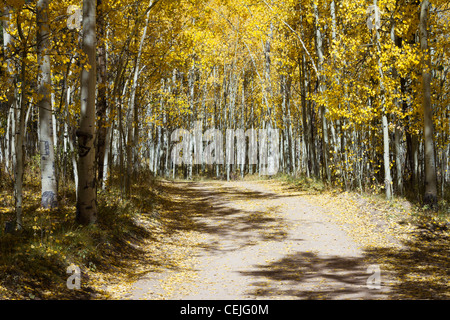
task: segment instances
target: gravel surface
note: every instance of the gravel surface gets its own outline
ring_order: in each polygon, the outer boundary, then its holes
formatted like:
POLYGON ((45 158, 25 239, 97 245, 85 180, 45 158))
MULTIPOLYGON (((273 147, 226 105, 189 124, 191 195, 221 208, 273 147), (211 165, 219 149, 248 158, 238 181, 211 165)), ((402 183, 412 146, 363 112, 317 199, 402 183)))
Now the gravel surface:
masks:
POLYGON ((380 274, 381 285, 379 289, 370 289, 366 282, 372 274, 367 272, 369 265, 361 245, 336 218, 343 211, 337 206, 332 213, 302 192, 288 190, 275 181, 209 181, 205 182, 169 182, 179 193, 177 204, 172 210, 183 219, 170 236, 179 240, 177 258, 180 262, 174 267, 163 268, 158 272, 147 273, 135 282, 125 299, 218 299, 388 299, 390 288, 385 274, 380 274))

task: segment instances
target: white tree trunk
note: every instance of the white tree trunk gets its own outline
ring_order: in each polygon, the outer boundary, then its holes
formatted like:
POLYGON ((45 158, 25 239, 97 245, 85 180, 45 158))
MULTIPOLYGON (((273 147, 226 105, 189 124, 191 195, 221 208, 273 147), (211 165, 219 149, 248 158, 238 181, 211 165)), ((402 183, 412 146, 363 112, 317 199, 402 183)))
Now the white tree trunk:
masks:
MULTIPOLYGON (((130 97, 130 102, 128 111, 127 116, 127 132, 128 130, 127 139, 127 181, 128 189, 131 182, 131 175, 136 173, 136 167, 138 163, 138 152, 137 154, 138 146, 138 138, 138 124, 136 120, 137 116, 136 96, 136 92, 140 73, 140 64, 144 42, 146 37, 149 18, 150 14, 150 9, 147 13, 142 36, 141 37, 137 56, 135 66, 133 77, 133 81, 131 86, 130 97), (133 127, 134 129, 134 136, 133 133, 133 127)), ((153 0, 150 0, 149 4, 149 8, 152 6, 153 0)))
MULTIPOLYGON (((15 103, 15 94, 13 89, 8 95, 8 104, 9 108, 7 121, 6 138, 6 153, 5 157, 6 163, 6 169, 10 174, 13 170, 12 165, 12 160, 15 155, 14 139, 15 117, 15 111, 14 107, 15 103)), ((6 6, 3 13, 4 18, 2 27, 3 33, 3 49, 6 55, 10 55, 11 49, 8 47, 12 40, 11 34, 9 33, 11 13, 10 15, 10 8, 6 6)), ((6 61, 7 67, 8 75, 12 75, 12 67, 10 59, 6 61)), ((12 78, 7 78, 11 89, 14 88, 13 82, 12 78)))
MULTIPOLYGON (((15 179, 14 183, 15 197, 16 223, 16 228, 20 231, 23 227, 23 222, 22 218, 23 212, 23 182, 25 155, 24 148, 25 126, 26 100, 26 93, 27 89, 26 78, 26 64, 25 62, 26 52, 22 50, 21 65, 21 77, 22 85, 16 119, 17 122, 15 127, 15 158, 14 175, 15 179)), ((25 48, 21 49, 25 51, 25 48)))
POLYGON ((423 55, 422 68, 423 103, 424 123, 424 151, 425 173, 425 189, 424 202, 430 205, 435 206, 437 203, 437 182, 434 145, 433 136, 434 132, 433 125, 433 114, 431 100, 431 58, 428 45, 428 13, 430 4, 428 0, 423 0, 420 7, 420 21, 419 25, 420 35, 420 44, 423 55))
POLYGON ((50 87, 51 89, 51 72, 49 51, 50 47, 48 16, 48 10, 49 0, 38 0, 37 5, 37 12, 36 16, 38 29, 37 44, 37 50, 39 70, 38 83, 38 91, 40 99, 38 102, 39 110, 39 126, 40 148, 41 184, 41 206, 44 208, 53 208, 57 207, 57 188, 55 171, 54 140, 52 120, 53 120, 50 87))
POLYGON ((106 185, 108 178, 109 153, 111 152, 111 138, 113 131, 113 127, 111 126, 106 129, 106 135, 105 148, 103 156, 103 161, 102 163, 103 167, 102 176, 98 178, 102 179, 102 190, 106 190, 106 185))
POLYGON ((95 150, 94 146, 95 136, 95 123, 96 107, 95 103, 96 87, 96 0, 83 0, 83 33, 82 44, 83 50, 86 55, 89 66, 84 65, 81 74, 81 109, 79 129, 77 130, 79 159, 78 160, 79 177, 77 207, 77 221, 82 224, 88 224, 95 223, 97 219, 97 214, 95 174, 95 150))
MULTIPOLYGON (((389 125, 387 116, 385 108, 385 100, 384 75, 380 58, 378 58, 378 66, 380 77, 381 104, 382 108, 382 121, 383 143, 383 156, 384 162, 385 184, 385 189, 386 197, 389 201, 391 199, 393 194, 392 189, 392 181, 390 167, 389 144, 389 125)), ((380 45, 380 37, 379 33, 377 29, 375 29, 376 42, 376 46, 379 53, 381 52, 380 45)), ((377 7, 377 0, 374 0, 374 6, 377 7)))
MULTIPOLYGON (((73 169, 74 178, 76 194, 76 198, 78 199, 78 182, 79 180, 77 163, 73 141, 73 130, 70 125, 72 121, 70 112, 69 111, 69 107, 71 100, 73 88, 72 86, 68 86, 66 95, 65 104, 65 112, 67 120, 65 123, 65 138, 66 142, 65 149, 67 152, 67 145, 69 150, 73 169)), ((69 76, 71 73, 69 70, 69 76)))

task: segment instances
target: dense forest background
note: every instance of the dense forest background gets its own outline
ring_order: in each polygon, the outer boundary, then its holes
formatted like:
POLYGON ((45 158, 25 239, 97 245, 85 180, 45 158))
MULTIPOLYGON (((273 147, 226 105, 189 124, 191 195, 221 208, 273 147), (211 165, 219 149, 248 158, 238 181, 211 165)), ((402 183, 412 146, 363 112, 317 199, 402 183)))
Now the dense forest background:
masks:
MULTIPOLYGON (((406 196, 412 201, 434 209, 445 208, 449 200, 450 116, 450 6, 447 0, 426 1, 408 0, 244 0, 158 0, 140 1, 132 0, 36 1, 4 0, 0 3, 2 48, 0 59, 0 181, 2 192, 0 206, 1 238, 14 230, 42 230, 35 222, 43 219, 50 223, 59 215, 86 226, 111 215, 100 216, 99 208, 105 205, 105 194, 114 194, 117 199, 130 199, 135 184, 155 177, 193 179, 198 176, 231 179, 262 173, 260 154, 251 164, 249 154, 238 149, 222 154, 222 164, 195 164, 191 155, 181 166, 173 161, 172 150, 179 140, 171 134, 180 127, 192 133, 199 123, 204 130, 215 128, 225 137, 227 129, 278 129, 279 173, 298 178, 314 179, 334 188, 384 194, 387 199, 406 196)), ((190 149, 205 148, 208 143, 191 138, 190 149)))

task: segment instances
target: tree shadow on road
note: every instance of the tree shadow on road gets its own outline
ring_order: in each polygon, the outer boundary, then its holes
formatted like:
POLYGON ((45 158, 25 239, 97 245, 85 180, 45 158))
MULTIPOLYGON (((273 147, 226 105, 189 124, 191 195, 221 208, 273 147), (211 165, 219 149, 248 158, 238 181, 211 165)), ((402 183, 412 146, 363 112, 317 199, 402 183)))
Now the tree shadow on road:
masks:
MULTIPOLYGON (((403 243, 403 250, 396 247, 377 247, 363 248, 363 257, 320 256, 312 252, 296 252, 287 254, 280 259, 266 264, 254 266, 254 270, 242 271, 243 275, 256 278, 248 294, 254 298, 277 299, 289 298, 302 299, 450 299, 449 277, 450 273, 450 239, 448 231, 440 232, 433 230, 426 232, 421 231, 403 243), (368 265, 379 265, 381 273, 381 289, 368 289, 367 280, 371 274, 367 273, 368 265)), ((245 192, 232 186, 222 186, 218 188, 205 188, 208 184, 203 182, 198 190, 198 184, 190 182, 176 182, 164 185, 167 193, 176 197, 166 198, 163 205, 171 219, 170 224, 172 230, 195 231, 215 237, 221 241, 205 243, 203 249, 217 252, 226 250, 219 245, 225 239, 237 236, 242 246, 250 246, 261 240, 283 240, 286 235, 282 217, 273 218, 268 212, 242 210, 229 205, 237 200, 261 201, 265 199, 282 199, 290 194, 253 191, 245 192), (269 236, 267 230, 273 231, 269 236)))
POLYGON ((276 261, 263 265, 257 265, 255 271, 240 272, 245 275, 258 278, 249 294, 254 297, 270 299, 296 298, 301 299, 380 299, 398 300, 403 299, 419 299, 442 300, 450 299, 450 278, 449 237, 444 235, 430 239, 430 234, 425 238, 420 234, 414 239, 407 242, 404 249, 378 247, 365 249, 363 257, 348 258, 336 256, 321 257, 314 253, 308 252, 299 252, 288 254, 276 261), (367 279, 372 275, 366 271, 370 264, 377 264, 380 268, 380 279, 381 289, 369 289, 367 285, 367 279))
POLYGON ((276 261, 263 265, 256 266, 256 270, 240 272, 244 275, 259 279, 252 284, 253 288, 248 292, 250 296, 267 299, 324 299, 328 300, 337 299, 379 299, 385 297, 387 288, 375 289, 368 289, 367 280, 371 274, 367 273, 367 263, 364 258, 329 256, 324 257, 312 252, 296 252, 288 254, 276 261))
POLYGON ((367 254, 373 257, 377 257, 380 262, 381 268, 393 273, 396 277, 396 281, 392 288, 392 299, 417 299, 446 300, 450 299, 450 237, 448 232, 424 232, 422 231, 415 232, 413 237, 404 243, 406 249, 400 250, 389 248, 371 248, 366 250, 367 254))
MULTIPOLYGON (((172 195, 161 200, 161 207, 167 220, 168 232, 189 231, 196 231, 223 239, 232 238, 238 238, 241 246, 251 245, 260 240, 269 240, 282 239, 286 236, 285 227, 281 218, 272 216, 278 208, 272 207, 267 210, 244 210, 230 205, 240 200, 255 202, 284 197, 276 193, 253 191, 244 191, 231 186, 207 189, 208 184, 203 182, 199 190, 196 182, 171 182, 163 185, 164 193, 172 195)), ((219 244, 210 243, 203 246, 207 250, 219 250, 219 244)))

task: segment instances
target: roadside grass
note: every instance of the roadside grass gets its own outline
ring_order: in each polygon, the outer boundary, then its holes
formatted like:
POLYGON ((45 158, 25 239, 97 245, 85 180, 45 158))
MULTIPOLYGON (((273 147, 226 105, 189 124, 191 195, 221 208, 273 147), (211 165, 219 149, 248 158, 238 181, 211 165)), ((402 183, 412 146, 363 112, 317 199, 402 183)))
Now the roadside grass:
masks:
POLYGON ((314 204, 322 206, 329 215, 346 230, 351 237, 359 244, 366 254, 367 263, 380 265, 382 277, 391 288, 391 299, 450 299, 450 208, 449 204, 450 192, 442 195, 437 207, 433 209, 423 205, 419 201, 411 202, 418 196, 396 196, 391 200, 386 200, 381 188, 374 188, 372 192, 345 191, 341 188, 326 186, 317 181, 303 177, 298 179, 288 176, 280 175, 277 179, 289 190, 295 190, 304 191, 314 204))
POLYGON ((445 190, 445 194, 441 195, 436 208, 430 208, 413 199, 418 199, 417 195, 412 195, 410 190, 406 190, 403 196, 396 195, 389 201, 385 199, 382 186, 375 186, 367 191, 351 191, 345 190, 342 186, 334 185, 327 185, 320 179, 303 175, 296 176, 280 173, 273 177, 291 188, 300 191, 305 191, 311 194, 316 194, 325 193, 335 195, 349 194, 369 201, 375 206, 380 208, 380 210, 389 211, 392 217, 396 216, 404 222, 405 216, 403 213, 407 211, 413 222, 417 224, 426 223, 435 224, 435 228, 450 228, 450 190, 445 190))
MULTIPOLYGON (((75 222, 75 202, 74 185, 66 181, 59 191, 59 208, 52 210, 40 209, 40 190, 38 179, 27 179, 24 186, 24 199, 23 230, 5 233, 4 227, 6 222, 14 220, 14 198, 10 191, 10 186, 4 185, 0 193, 0 299, 103 299, 108 298, 107 284, 120 282, 124 277, 129 277, 134 259, 142 255, 139 245, 151 237, 150 230, 136 222, 143 213, 153 213, 156 194, 155 180, 145 178, 133 184, 130 197, 124 198, 118 188, 111 186, 105 191, 98 192, 98 223, 83 228, 75 222), (80 290, 68 289, 67 281, 71 273, 67 273, 67 268, 73 264, 81 269, 81 286, 80 290)), ((147 215, 147 219, 157 219, 151 215, 147 215)))
MULTIPOLYGON (((14 198, 11 178, 3 176, 0 185, 0 299, 109 299, 112 291, 120 289, 122 283, 135 279, 138 274, 158 269, 158 264, 167 263, 165 247, 159 245, 167 236, 167 228, 163 226, 158 230, 162 220, 175 219, 166 212, 165 203, 171 194, 161 194, 160 181, 147 172, 139 175, 132 186, 130 194, 127 198, 119 187, 119 176, 117 172, 111 177, 107 190, 98 192, 98 223, 87 227, 81 227, 75 223, 75 187, 71 181, 59 182, 59 207, 53 211, 40 209, 40 186, 38 168, 28 166, 24 188, 24 229, 19 232, 5 233, 5 222, 14 220, 14 198), (81 269, 81 290, 71 290, 67 288, 68 268, 72 263, 81 269), (148 252, 150 246, 155 252, 148 252)), ((331 187, 316 179, 279 174, 272 177, 255 175, 245 175, 244 180, 277 180, 289 191, 299 191, 317 204, 322 206, 348 229, 365 250, 371 263, 380 264, 383 272, 390 272, 395 276, 393 298, 450 299, 450 287, 448 280, 450 265, 450 219, 449 192, 440 200, 438 208, 434 210, 409 201, 404 197, 396 197, 388 202, 380 192, 349 192, 337 187, 331 187), (392 239, 396 240, 399 246, 389 246, 392 239)), ((194 181, 206 181, 212 178, 195 176, 194 181)), ((174 250, 181 244, 173 242, 170 248, 174 250)), ((239 175, 232 178, 236 180, 242 179, 239 175)))

